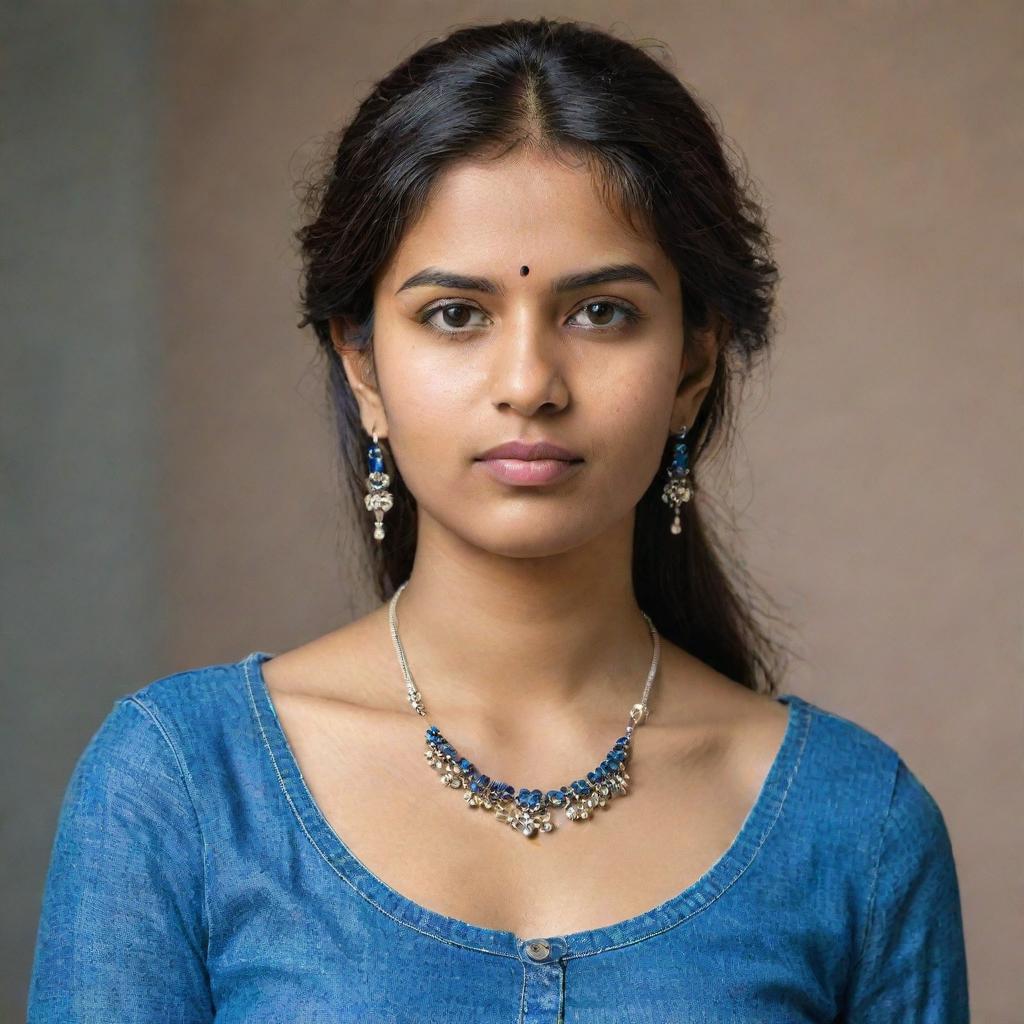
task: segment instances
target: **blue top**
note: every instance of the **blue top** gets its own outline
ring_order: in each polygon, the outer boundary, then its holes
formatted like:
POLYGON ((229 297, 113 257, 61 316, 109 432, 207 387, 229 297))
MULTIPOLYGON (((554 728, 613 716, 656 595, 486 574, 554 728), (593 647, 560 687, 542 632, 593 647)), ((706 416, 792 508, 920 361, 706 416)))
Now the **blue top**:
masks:
POLYGON ((866 729, 792 694, 775 698, 788 705, 788 729, 757 798, 731 845, 701 878, 657 907, 613 925, 564 935, 528 936, 473 925, 418 905, 369 871, 344 844, 313 800, 280 724, 260 667, 270 654, 256 650, 243 659, 170 674, 118 699, 76 764, 63 801, 45 888, 29 994, 28 1022, 333 1022, 583 1022, 587 1024, 868 1022, 967 1023, 967 977, 957 873, 940 807, 892 748, 866 729))

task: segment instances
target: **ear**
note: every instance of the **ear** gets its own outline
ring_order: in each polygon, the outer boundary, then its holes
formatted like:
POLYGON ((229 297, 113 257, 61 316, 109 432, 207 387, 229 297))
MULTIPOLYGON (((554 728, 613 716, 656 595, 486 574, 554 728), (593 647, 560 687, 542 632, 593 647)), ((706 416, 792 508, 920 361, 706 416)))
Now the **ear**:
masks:
POLYGON ((348 317, 332 317, 329 321, 332 344, 341 361, 350 386, 358 403, 361 422, 367 433, 372 435, 375 430, 380 438, 388 436, 387 420, 377 383, 372 346, 367 343, 358 348, 355 342, 355 325, 348 317))
POLYGON ((695 331, 684 341, 676 399, 673 405, 671 429, 677 432, 684 423, 688 428, 694 423, 714 378, 719 353, 727 337, 728 323, 716 312, 711 310, 708 326, 695 331))

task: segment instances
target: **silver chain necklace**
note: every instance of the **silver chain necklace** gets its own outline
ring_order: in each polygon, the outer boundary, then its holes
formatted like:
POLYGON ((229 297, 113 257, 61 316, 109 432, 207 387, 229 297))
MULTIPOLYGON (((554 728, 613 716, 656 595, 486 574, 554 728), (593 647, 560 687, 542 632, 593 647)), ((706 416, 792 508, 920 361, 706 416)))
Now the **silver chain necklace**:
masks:
MULTIPOLYGON (((626 765, 631 750, 634 728, 647 720, 649 694, 660 659, 660 637, 649 616, 642 612, 653 642, 653 655, 641 701, 630 709, 624 735, 618 738, 604 759, 584 777, 545 793, 538 789, 519 789, 481 773, 471 761, 461 756, 433 724, 427 729, 424 755, 429 765, 441 774, 442 784, 453 789, 465 789, 464 798, 469 808, 481 807, 493 812, 496 818, 527 837, 552 830, 551 808, 561 808, 568 820, 577 822, 589 819, 598 808, 606 807, 612 798, 626 795, 629 781, 626 765)), ((396 610, 399 597, 410 580, 406 580, 395 592, 389 603, 389 620, 391 635, 405 681, 409 703, 421 717, 427 714, 420 694, 414 683, 399 635, 396 610)))

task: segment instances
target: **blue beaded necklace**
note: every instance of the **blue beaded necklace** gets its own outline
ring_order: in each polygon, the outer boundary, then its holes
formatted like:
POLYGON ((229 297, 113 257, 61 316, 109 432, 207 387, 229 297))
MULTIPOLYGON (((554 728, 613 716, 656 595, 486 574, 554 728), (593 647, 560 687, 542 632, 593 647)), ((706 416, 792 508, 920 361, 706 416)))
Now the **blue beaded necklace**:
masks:
MULTIPOLYGON (((551 808, 561 809, 569 821, 578 822, 590 819, 598 809, 607 807, 612 799, 626 795, 629 782, 626 766, 631 750, 633 732, 636 726, 644 723, 649 715, 647 701, 660 658, 660 638, 649 616, 642 612, 652 637, 653 655, 641 701, 631 708, 624 735, 619 737, 604 759, 585 777, 546 792, 536 789, 519 789, 481 773, 469 759, 462 757, 433 724, 426 731, 426 748, 424 752, 428 765, 440 773, 442 784, 453 789, 462 789, 467 806, 491 811, 497 819, 527 837, 553 830, 555 826, 551 819, 551 808)), ((396 610, 399 596, 410 581, 406 580, 395 592, 389 603, 389 621, 392 638, 405 680, 409 703, 420 716, 427 715, 421 696, 414 683, 399 636, 396 610)))

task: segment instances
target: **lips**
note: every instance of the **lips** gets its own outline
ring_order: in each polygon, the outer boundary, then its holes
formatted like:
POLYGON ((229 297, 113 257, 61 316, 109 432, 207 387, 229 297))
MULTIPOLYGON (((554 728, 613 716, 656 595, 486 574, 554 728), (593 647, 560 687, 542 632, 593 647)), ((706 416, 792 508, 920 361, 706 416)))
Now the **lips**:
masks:
POLYGON ((486 461, 498 459, 520 460, 524 461, 555 460, 566 462, 574 462, 583 461, 582 456, 552 442, 542 441, 531 443, 515 440, 492 447, 477 458, 486 461))

